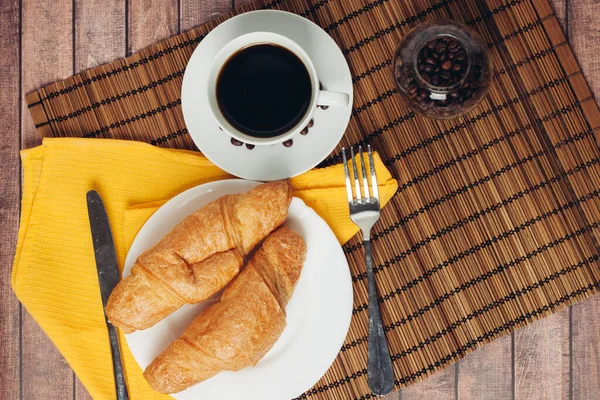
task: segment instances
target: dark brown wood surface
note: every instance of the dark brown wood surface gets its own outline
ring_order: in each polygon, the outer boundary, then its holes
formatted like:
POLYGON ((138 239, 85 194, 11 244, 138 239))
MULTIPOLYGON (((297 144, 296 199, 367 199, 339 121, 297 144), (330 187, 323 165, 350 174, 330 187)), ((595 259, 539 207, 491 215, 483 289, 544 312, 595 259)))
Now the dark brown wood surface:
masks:
MULTIPOLYGON (((0 6, 0 127, 0 283, 0 399, 88 399, 89 395, 51 343, 15 298, 10 288, 10 273, 17 235, 20 199, 20 178, 19 149, 35 146, 39 139, 23 101, 23 94, 45 84, 131 53, 164 38, 198 25, 247 0, 74 0, 37 1, 29 0, 1 0, 0 6)), ((600 299, 599 295, 485 346, 456 364, 411 387, 392 395, 387 399, 600 399, 600 299)), ((600 23, 598 19, 600 4, 592 0, 554 0, 553 5, 594 93, 600 95, 600 23)))

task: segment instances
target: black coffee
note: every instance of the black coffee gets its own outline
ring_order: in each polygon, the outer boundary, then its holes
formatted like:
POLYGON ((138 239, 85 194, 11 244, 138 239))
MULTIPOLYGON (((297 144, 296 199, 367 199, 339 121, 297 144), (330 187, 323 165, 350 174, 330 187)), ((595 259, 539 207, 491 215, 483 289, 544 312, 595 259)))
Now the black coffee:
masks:
POLYGON ((238 130, 248 135, 261 138, 266 138, 278 136, 292 129, 306 113, 311 99, 311 83, 309 73, 300 59, 287 49, 271 44, 258 44, 240 50, 228 59, 219 74, 216 88, 217 100, 221 111, 229 123, 238 130))

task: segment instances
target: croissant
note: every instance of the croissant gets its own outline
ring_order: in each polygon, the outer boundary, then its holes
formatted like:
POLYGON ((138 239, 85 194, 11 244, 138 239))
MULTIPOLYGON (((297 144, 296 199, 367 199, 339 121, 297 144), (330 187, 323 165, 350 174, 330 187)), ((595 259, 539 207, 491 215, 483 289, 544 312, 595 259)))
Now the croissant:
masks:
POLYGON ((285 221, 291 199, 291 187, 289 181, 278 181, 260 185, 243 194, 227 195, 212 201, 180 222, 156 245, 139 256, 131 270, 131 275, 121 280, 110 295, 106 308, 107 315, 112 324, 119 327, 126 333, 149 328, 185 304, 195 304, 207 298, 228 284, 239 272, 244 256, 270 233, 285 221))
POLYGON ((224 370, 235 371, 248 366, 254 366, 268 351, 278 339, 286 325, 286 317, 285 308, 292 295, 296 282, 299 278, 306 252, 306 246, 302 238, 290 228, 282 227, 270 235, 239 275, 225 290, 219 302, 204 310, 179 337, 149 365, 144 372, 144 376, 154 390, 163 393, 175 393, 207 379, 224 370))

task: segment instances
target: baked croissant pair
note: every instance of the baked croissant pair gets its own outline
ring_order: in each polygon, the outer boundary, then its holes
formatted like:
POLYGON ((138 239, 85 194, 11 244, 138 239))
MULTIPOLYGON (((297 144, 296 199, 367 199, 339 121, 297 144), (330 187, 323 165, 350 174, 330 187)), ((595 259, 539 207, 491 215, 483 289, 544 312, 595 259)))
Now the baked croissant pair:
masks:
POLYGON ((127 333, 151 327, 183 305, 201 302, 233 281, 224 291, 219 302, 205 309, 178 338, 145 369, 144 376, 153 388, 162 393, 174 393, 207 379, 224 370, 234 371, 256 364, 276 342, 286 325, 285 309, 301 271, 307 248, 302 238, 292 230, 284 227, 277 229, 286 219, 291 197, 291 188, 288 181, 278 181, 261 185, 243 194, 224 196, 208 204, 189 216, 173 228, 157 245, 143 253, 136 261, 129 275, 114 288, 105 310, 110 321, 127 333), (264 239, 262 246, 253 255, 241 273, 243 259, 264 239))

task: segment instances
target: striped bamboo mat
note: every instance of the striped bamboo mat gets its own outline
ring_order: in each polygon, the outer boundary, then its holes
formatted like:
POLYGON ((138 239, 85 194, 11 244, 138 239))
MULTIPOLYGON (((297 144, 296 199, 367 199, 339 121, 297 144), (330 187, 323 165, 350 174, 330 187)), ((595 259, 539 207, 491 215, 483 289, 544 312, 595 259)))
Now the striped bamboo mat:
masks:
MULTIPOLYGON (((384 210, 376 228, 374 261, 384 323, 393 357, 397 389, 449 365, 489 341, 561 309, 596 292, 600 281, 598 236, 600 232, 600 153, 597 140, 600 112, 547 0, 276 0, 243 7, 235 13, 257 8, 274 8, 295 12, 321 25, 338 43, 350 64, 355 90, 353 116, 342 143, 323 165, 339 162, 341 146, 369 142, 378 150, 400 184, 397 195, 384 210), (401 103, 392 77, 391 64, 395 47, 408 29, 425 20, 447 17, 464 21, 482 34, 489 44, 496 68, 493 85, 485 101, 465 117, 450 121, 428 121, 412 113, 401 103)), ((167 147, 194 148, 181 116, 180 89, 186 62, 205 34, 231 14, 121 60, 87 71, 27 95, 31 114, 42 136, 77 136, 136 139, 167 147)), ((372 398, 366 382, 367 346, 367 296, 364 255, 358 238, 343 246, 351 266, 355 293, 353 319, 348 337, 335 363, 317 385, 301 397, 315 399, 372 398)))

